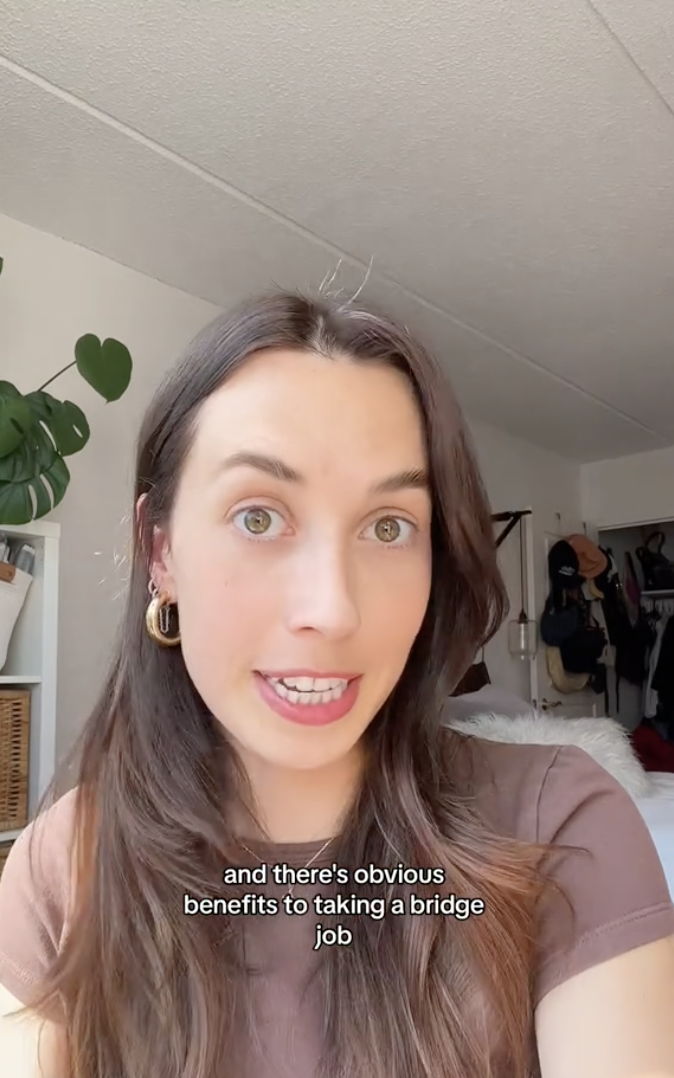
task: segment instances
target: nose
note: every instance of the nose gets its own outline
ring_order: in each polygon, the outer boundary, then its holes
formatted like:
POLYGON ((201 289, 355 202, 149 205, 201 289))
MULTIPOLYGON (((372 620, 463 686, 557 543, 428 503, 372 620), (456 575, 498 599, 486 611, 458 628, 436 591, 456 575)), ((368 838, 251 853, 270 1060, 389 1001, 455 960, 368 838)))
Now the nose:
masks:
POLYGON ((360 616, 356 593, 355 574, 345 555, 333 547, 329 549, 321 548, 303 552, 292 574, 287 599, 287 624, 290 631, 313 630, 330 639, 346 638, 354 633, 360 626, 360 616))

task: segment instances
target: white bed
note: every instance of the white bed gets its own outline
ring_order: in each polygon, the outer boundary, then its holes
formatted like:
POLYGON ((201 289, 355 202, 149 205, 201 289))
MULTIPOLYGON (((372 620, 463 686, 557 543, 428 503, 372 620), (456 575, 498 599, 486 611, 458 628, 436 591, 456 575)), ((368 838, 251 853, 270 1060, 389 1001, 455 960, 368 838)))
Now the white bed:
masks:
POLYGON ((661 859, 672 897, 674 898, 674 774, 653 772, 648 774, 653 784, 653 791, 650 796, 634 799, 648 827, 661 859))
POLYGON ((652 788, 649 794, 640 793, 646 777, 623 731, 617 736, 619 728, 610 719, 562 719, 537 713, 531 705, 518 696, 490 684, 476 692, 448 700, 447 723, 464 729, 467 722, 477 735, 491 737, 495 740, 540 743, 575 743, 595 757, 599 763, 620 780, 634 799, 649 830, 663 865, 671 895, 674 900, 674 774, 651 772, 647 777, 652 788), (488 730, 489 718, 500 717, 495 732, 488 730), (481 725, 486 721, 488 726, 481 730, 475 723, 481 725), (592 733, 602 730, 598 739, 592 733))

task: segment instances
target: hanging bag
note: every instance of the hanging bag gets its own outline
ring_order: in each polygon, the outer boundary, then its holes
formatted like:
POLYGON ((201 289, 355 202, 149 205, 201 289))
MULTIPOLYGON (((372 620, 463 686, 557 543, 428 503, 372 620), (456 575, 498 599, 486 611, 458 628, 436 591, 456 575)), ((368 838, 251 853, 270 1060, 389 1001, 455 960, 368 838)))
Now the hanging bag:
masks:
POLYGON ((650 591, 670 590, 674 589, 674 564, 661 552, 666 538, 662 531, 655 531, 646 541, 643 547, 638 548, 636 553, 643 570, 645 590, 650 591))

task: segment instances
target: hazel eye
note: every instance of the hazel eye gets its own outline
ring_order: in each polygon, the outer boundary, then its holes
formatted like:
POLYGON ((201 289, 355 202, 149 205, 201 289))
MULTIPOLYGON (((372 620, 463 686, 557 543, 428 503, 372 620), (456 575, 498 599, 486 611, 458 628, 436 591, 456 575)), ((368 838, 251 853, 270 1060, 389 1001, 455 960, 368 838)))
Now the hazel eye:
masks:
POLYGON ((416 529, 415 525, 404 518, 393 516, 386 516, 380 518, 370 526, 374 530, 375 538, 384 545, 393 546, 405 546, 411 539, 416 529))
POLYGON ((280 515, 276 511, 263 507, 255 506, 243 509, 234 516, 233 521, 239 529, 252 538, 275 538, 273 528, 275 516, 282 523, 280 515))

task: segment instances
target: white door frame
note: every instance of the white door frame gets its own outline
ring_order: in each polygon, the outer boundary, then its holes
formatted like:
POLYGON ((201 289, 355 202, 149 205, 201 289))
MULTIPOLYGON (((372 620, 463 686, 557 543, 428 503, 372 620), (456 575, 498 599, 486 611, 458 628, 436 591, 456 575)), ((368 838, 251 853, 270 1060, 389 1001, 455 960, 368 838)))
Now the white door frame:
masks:
MULTIPOLYGON (((529 505, 528 514, 524 518, 524 522, 526 581, 526 599, 525 610, 529 619, 534 621, 539 625, 540 620, 536 608, 536 575, 534 509, 529 505)), ((531 701, 539 701, 539 682, 537 657, 533 657, 529 662, 530 696, 531 701)), ((538 647, 542 644, 539 638, 538 647)))

